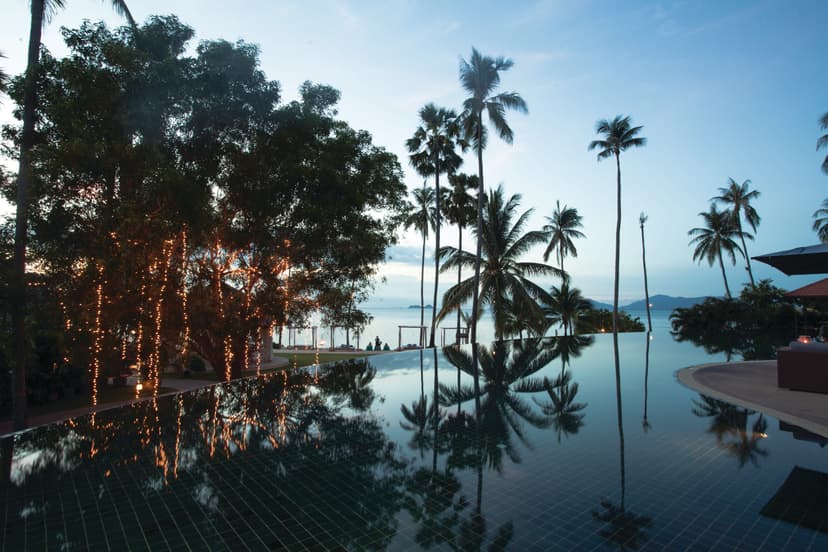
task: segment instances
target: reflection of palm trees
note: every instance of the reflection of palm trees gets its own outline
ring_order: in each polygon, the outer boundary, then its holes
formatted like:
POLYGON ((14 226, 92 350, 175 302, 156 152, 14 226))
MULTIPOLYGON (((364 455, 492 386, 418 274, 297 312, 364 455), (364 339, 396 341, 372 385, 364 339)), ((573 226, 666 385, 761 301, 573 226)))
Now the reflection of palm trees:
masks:
POLYGON ((701 394, 699 400, 693 400, 695 407, 691 410, 696 416, 712 418, 708 432, 716 435, 717 444, 736 458, 740 468, 745 466, 749 462, 757 467, 760 456, 765 458, 769 452, 759 446, 760 441, 766 437, 767 423, 763 414, 759 414, 748 429, 750 418, 755 412, 751 410, 735 406, 724 401, 718 400, 701 394))
MULTIPOLYGON (((593 511, 592 515, 594 519, 605 524, 598 532, 601 537, 612 544, 617 544, 622 551, 627 548, 638 549, 648 538, 643 529, 652 525, 652 520, 648 517, 635 514, 626 510, 625 499, 626 484, 625 471, 625 447, 622 412, 622 400, 620 384, 620 380, 616 379, 616 394, 619 443, 621 491, 620 500, 618 506, 606 499, 601 500, 600 504, 603 509, 601 512, 593 511)), ((614 351, 616 357, 615 362, 617 367, 619 363, 617 347, 614 351)))
POLYGON ((368 361, 364 359, 352 359, 334 363, 326 364, 319 367, 320 388, 325 396, 332 398, 337 405, 344 404, 357 411, 364 411, 369 409, 376 397, 371 384, 376 374, 376 368, 368 361))
POLYGON ((649 365, 650 343, 652 339, 652 333, 647 331, 646 335, 645 358, 644 394, 644 403, 642 427, 645 432, 651 428, 651 425, 648 419, 648 379, 649 365))
POLYGON ((454 405, 474 399, 480 399, 479 422, 484 451, 484 458, 489 465, 498 471, 502 469, 503 453, 512 461, 517 463, 521 460, 512 437, 513 433, 526 447, 531 447, 525 436, 523 421, 537 428, 547 427, 549 423, 546 417, 535 411, 531 403, 523 399, 520 395, 541 392, 547 388, 543 379, 531 377, 554 358, 554 350, 550 340, 528 340, 518 344, 498 341, 491 350, 484 346, 477 347, 479 361, 478 370, 474 369, 474 359, 464 351, 453 348, 443 349, 447 360, 469 375, 478 374, 483 381, 478 394, 470 386, 456 387, 440 386, 440 405, 454 405))
MULTIPOLYGON (((414 432, 408 446, 415 450, 419 450, 422 458, 425 451, 434 447, 436 455, 436 443, 432 441, 436 438, 438 426, 442 415, 439 409, 435 390, 435 399, 430 406, 424 393, 423 380, 423 349, 419 350, 420 360, 421 390, 419 399, 411 403, 411 408, 401 404, 401 413, 406 422, 400 421, 400 425, 403 429, 414 432)), ((435 364, 435 379, 437 377, 435 364)))
POLYGON ((588 404, 574 402, 579 388, 577 383, 570 383, 571 377, 571 372, 565 372, 548 385, 547 392, 552 402, 542 403, 534 399, 545 415, 550 417, 552 427, 556 432, 558 443, 563 435, 576 434, 584 424, 585 415, 580 413, 588 404))

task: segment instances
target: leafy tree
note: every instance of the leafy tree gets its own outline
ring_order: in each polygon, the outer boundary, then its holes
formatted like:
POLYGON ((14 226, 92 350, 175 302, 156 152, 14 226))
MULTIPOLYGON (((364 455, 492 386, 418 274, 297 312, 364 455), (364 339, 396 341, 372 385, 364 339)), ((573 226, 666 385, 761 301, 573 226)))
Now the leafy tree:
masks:
MULTIPOLYGON (((579 333, 605 333, 612 325, 612 312, 607 309, 599 309, 591 308, 584 312, 580 315, 577 328, 579 333)), ((619 311, 617 318, 618 332, 622 333, 627 332, 641 332, 645 330, 645 325, 640 321, 638 317, 634 318, 625 311, 619 311)))
POLYGON ((482 246, 481 239, 483 232, 483 209, 485 194, 482 153, 487 143, 488 129, 484 124, 483 115, 487 115, 488 121, 499 137, 509 144, 513 143, 513 132, 505 117, 506 110, 516 110, 528 114, 527 104, 517 92, 503 92, 495 94, 500 85, 500 73, 511 68, 514 64, 512 60, 501 57, 493 58, 481 55, 474 47, 469 62, 461 58, 460 69, 460 81, 465 91, 471 95, 463 102, 463 116, 465 135, 477 153, 478 160, 477 233, 478 238, 474 268, 474 285, 472 291, 472 318, 471 343, 477 343, 476 323, 479 318, 479 296, 482 246))
POLYGON ((828 198, 822 201, 822 206, 813 213, 814 222, 812 228, 818 235, 820 241, 824 243, 828 242, 828 198))
MULTIPOLYGON (((823 134, 817 141, 816 147, 817 151, 827 146, 828 146, 828 134, 823 134)), ((821 130, 828 130, 828 111, 820 118, 819 123, 821 130)), ((824 173, 828 174, 828 156, 827 154, 822 163, 821 168, 824 173)))
POLYGON ((564 259, 568 254, 577 257, 577 250, 572 239, 585 237, 585 235, 576 228, 582 227, 582 216, 578 214, 577 209, 565 205, 561 209, 560 202, 556 200, 556 207, 551 217, 545 217, 548 223, 542 228, 547 234, 549 242, 543 256, 544 261, 548 261, 549 256, 554 249, 560 269, 564 272, 564 259))
MULTIPOLYGON (((710 211, 698 213, 703 218, 705 226, 691 229, 688 233, 692 238, 688 245, 695 245, 693 256, 693 261, 707 260, 711 267, 718 258, 724 282, 727 298, 732 296, 728 285, 723 262, 723 255, 727 253, 735 266, 735 252, 742 252, 734 239, 739 233, 732 215, 727 211, 719 212, 715 204, 711 204, 710 211)), ((752 240, 752 235, 747 233, 743 234, 752 240)))
POLYGON ((549 296, 550 301, 546 305, 545 309, 547 318, 551 321, 560 322, 564 332, 564 336, 575 334, 578 323, 578 319, 591 308, 591 303, 582 296, 581 291, 577 288, 570 288, 569 282, 565 280, 560 287, 553 286, 550 291, 549 296))
MULTIPOLYGON (((475 198, 469 193, 477 189, 478 176, 460 173, 448 176, 451 187, 448 191, 446 214, 449 222, 458 225, 458 250, 462 250, 463 229, 474 221, 476 214, 474 204, 475 198)), ((460 344, 460 332, 462 312, 462 306, 458 305, 457 312, 457 321, 456 344, 460 344)), ((462 280, 462 266, 458 266, 458 285, 462 280)))
MULTIPOLYGON (((452 247, 441 248, 441 256, 445 259, 442 270, 450 270, 460 266, 471 267, 479 264, 481 269, 479 292, 480 303, 492 305, 496 339, 501 340, 505 336, 508 312, 514 313, 531 320, 543 320, 543 313, 537 299, 548 297, 546 291, 528 278, 536 276, 562 276, 561 270, 545 264, 520 260, 531 248, 545 241, 545 234, 540 231, 523 232, 532 210, 527 210, 515 219, 521 196, 517 194, 506 200, 501 186, 491 192, 484 202, 485 211, 477 238, 481 255, 475 256, 452 247)), ((447 290, 443 301, 441 318, 478 293, 476 277, 467 279, 447 290)))
POLYGON ((633 147, 642 147, 646 145, 648 139, 638 136, 643 126, 632 127, 630 117, 618 115, 612 120, 600 120, 596 125, 596 133, 603 135, 603 139, 590 142, 588 150, 598 149, 597 159, 599 161, 615 156, 617 168, 617 204, 615 258, 614 292, 613 303, 613 333, 617 333, 617 321, 619 282, 621 213, 621 180, 620 157, 621 153, 633 147))
POLYGON ((755 285, 746 244, 741 220, 743 216, 754 232, 759 224, 761 219, 755 209, 750 203, 761 195, 757 189, 749 191, 750 179, 746 180, 740 185, 733 178, 729 178, 728 188, 719 188, 720 195, 714 197, 711 201, 718 201, 730 206, 729 212, 732 214, 742 246, 741 251, 747 263, 747 269, 751 285, 755 285))
POLYGON ((421 258, 421 280, 420 327, 424 327, 424 275, 425 249, 429 228, 434 229, 436 224, 435 211, 434 207, 435 201, 435 194, 434 190, 426 187, 425 182, 422 188, 415 189, 412 193, 415 202, 410 207, 403 224, 406 229, 413 228, 421 234, 423 239, 421 258))
MULTIPOLYGON (((445 172, 451 174, 456 171, 462 162, 462 158, 455 151, 460 141, 461 128, 456 114, 453 110, 437 107, 432 102, 422 107, 419 113, 421 124, 410 139, 405 142, 410 155, 411 163, 420 175, 426 177, 435 176, 434 197, 434 216, 435 252, 440 249, 440 234, 442 209, 440 203, 442 193, 439 182, 440 174, 445 172)), ((429 347, 435 347, 437 303, 437 292, 439 280, 439 256, 435 254, 435 274, 429 347)))
MULTIPOLYGON (((38 91, 37 84, 42 28, 50 12, 64 7, 64 0, 31 0, 31 18, 26 71, 24 81, 23 103, 23 127, 19 144, 19 165, 17 181, 14 261, 13 262, 12 311, 14 334, 15 353, 13 393, 15 404, 14 424, 16 429, 22 429, 26 426, 25 377, 26 355, 25 318, 26 314, 25 293, 28 205, 32 178, 31 163, 31 151, 35 143, 35 124, 37 116, 38 91)), ((110 0, 116 12, 123 16, 134 26, 134 22, 124 0, 110 0)))

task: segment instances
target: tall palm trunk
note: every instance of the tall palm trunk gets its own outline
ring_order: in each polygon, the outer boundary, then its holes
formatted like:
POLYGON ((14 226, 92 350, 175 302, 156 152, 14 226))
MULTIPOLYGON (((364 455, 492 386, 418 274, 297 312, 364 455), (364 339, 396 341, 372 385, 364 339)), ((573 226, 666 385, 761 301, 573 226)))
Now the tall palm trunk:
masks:
POLYGON ((723 262, 722 257, 721 251, 719 251, 718 256, 721 270, 723 278, 726 291, 726 295, 729 300, 732 296, 729 288, 725 270, 723 262))
POLYGON ((431 329, 429 343, 429 347, 435 347, 436 319, 436 313, 439 276, 439 259, 440 237, 441 215, 440 199, 439 176, 440 170, 438 157, 435 152, 435 247, 435 278, 433 295, 432 314, 431 329))
POLYGON ((749 276, 751 287, 755 289, 755 283, 753 275, 750 262, 750 258, 747 251, 746 244, 740 218, 741 217, 737 218, 737 222, 739 233, 740 238, 742 243, 742 251, 744 255, 746 262, 746 266, 749 276))
POLYGON ((613 313, 612 319, 613 327, 613 333, 617 335, 618 329, 617 321, 618 313, 619 282, 620 256, 621 209, 621 182, 620 159, 620 154, 616 152, 617 170, 617 216, 615 242, 615 255, 614 278, 613 313))
POLYGON ((641 230, 642 252, 642 258, 644 277, 645 297, 648 325, 648 332, 652 333, 652 326, 649 297, 648 288, 648 280, 646 264, 645 242, 644 235, 644 223, 642 222, 640 226, 641 230))
POLYGON ((420 347, 424 346, 423 345, 422 340, 422 329, 424 325, 424 269, 425 257, 426 239, 426 235, 424 231, 423 236, 423 241, 421 257, 421 293, 420 314, 419 343, 420 347))
POLYGON ((482 252, 482 236, 483 216, 484 186, 481 136, 482 122, 482 110, 478 115, 477 131, 478 175, 479 176, 477 206, 477 239, 475 263, 474 284, 471 327, 471 342, 476 345, 477 343, 477 322, 479 314, 479 300, 480 268, 482 252))
POLYGON ((12 316, 14 332, 14 366, 12 390, 15 429, 20 430, 26 428, 26 344, 25 329, 26 295, 25 273, 29 191, 31 180, 31 150, 33 146, 37 96, 37 74, 39 70, 39 53, 44 16, 45 0, 31 0, 31 18, 27 65, 24 84, 23 127, 21 137, 17 190, 16 218, 12 286, 12 316))
MULTIPOLYGON (((456 345, 460 346, 460 336, 461 318, 461 314, 462 306, 458 304, 457 311, 457 318, 456 341, 456 345)), ((459 241, 458 250, 462 252, 462 234, 463 226, 461 221, 458 225, 458 235, 459 241)), ((458 263, 458 277, 457 282, 458 288, 461 283, 462 268, 458 263)))

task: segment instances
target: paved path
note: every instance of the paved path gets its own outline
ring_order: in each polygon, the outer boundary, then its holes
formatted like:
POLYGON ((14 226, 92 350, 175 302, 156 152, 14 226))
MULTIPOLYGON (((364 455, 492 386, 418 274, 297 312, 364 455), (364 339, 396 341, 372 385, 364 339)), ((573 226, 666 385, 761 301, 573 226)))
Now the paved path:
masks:
POLYGON ((776 360, 754 361, 734 362, 723 364, 708 364, 686 368, 677 372, 678 379, 684 385, 707 395, 767 414, 798 426, 824 437, 828 437, 828 394, 794 391, 777 387, 776 360))

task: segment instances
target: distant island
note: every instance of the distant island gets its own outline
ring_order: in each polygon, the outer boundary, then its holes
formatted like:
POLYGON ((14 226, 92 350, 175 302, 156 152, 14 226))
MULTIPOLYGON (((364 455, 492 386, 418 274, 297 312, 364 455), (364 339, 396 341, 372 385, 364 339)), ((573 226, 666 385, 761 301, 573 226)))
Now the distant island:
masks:
MULTIPOLYGON (((704 301, 708 296, 696 297, 676 297, 665 295, 655 295, 650 297, 651 310, 667 311, 671 311, 677 308, 688 308, 704 301)), ((625 305, 619 305, 619 308, 629 311, 642 311, 646 310, 646 301, 642 299, 625 305)), ((612 304, 591 300, 590 301, 595 309, 612 309, 612 304)))
MULTIPOLYGON (((420 305, 409 305, 408 309, 417 309, 421 308, 420 305)), ((430 309, 434 307, 431 305, 426 305, 422 308, 426 308, 430 309)))

